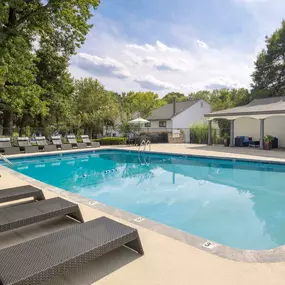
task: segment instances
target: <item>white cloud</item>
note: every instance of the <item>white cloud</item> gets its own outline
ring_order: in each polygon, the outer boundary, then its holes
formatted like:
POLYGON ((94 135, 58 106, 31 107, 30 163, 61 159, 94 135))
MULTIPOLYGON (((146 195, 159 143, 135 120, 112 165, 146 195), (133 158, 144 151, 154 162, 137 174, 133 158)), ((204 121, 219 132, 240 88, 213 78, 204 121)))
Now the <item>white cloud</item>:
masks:
POLYGON ((126 47, 131 49, 135 49, 148 52, 149 51, 154 51, 155 49, 155 47, 148 44, 142 45, 133 44, 129 44, 127 45, 126 46, 126 47))
POLYGON ((210 47, 204 42, 200 40, 196 40, 197 45, 202 48, 207 49, 210 47))
POLYGON ((158 91, 168 89, 175 89, 175 86, 167 82, 165 82, 161 81, 150 75, 148 75, 148 76, 136 78, 135 81, 135 82, 139 83, 142 88, 149 90, 158 91))
POLYGON ((161 42, 160 41, 156 41, 155 45, 145 44, 146 45, 128 44, 125 46, 130 49, 136 49, 141 51, 150 52, 156 51, 165 52, 170 52, 177 53, 181 52, 181 50, 177 48, 169 47, 161 42))
POLYGON ((85 44, 80 51, 72 60, 70 70, 75 77, 92 76, 99 79, 108 89, 120 92, 132 90, 152 90, 162 95, 173 90, 187 93, 203 89, 250 87, 251 78, 257 53, 261 51, 264 44, 264 37, 280 26, 282 15, 285 10, 285 0, 275 0, 277 4, 273 6, 269 0, 261 2, 245 0, 241 1, 235 0, 228 0, 245 7, 253 20, 254 26, 240 27, 245 29, 231 42, 215 41, 214 37, 208 40, 204 35, 196 35, 194 27, 171 24, 168 26, 172 44, 166 44, 161 41, 158 34, 156 41, 151 41, 144 44, 138 44, 138 39, 125 35, 119 23, 113 22, 108 19, 103 18, 98 14, 95 26, 89 35, 85 44), (207 41, 212 42, 209 46, 207 41), (199 39, 204 38, 206 42, 199 39))
POLYGON ((103 58, 84 53, 79 53, 73 58, 71 63, 76 65, 84 70, 86 70, 90 73, 96 75, 107 76, 111 76, 117 77, 122 79, 130 77, 130 74, 126 67, 123 64, 112 58, 107 57, 103 58))
POLYGON ((228 89, 234 89, 241 88, 242 86, 238 81, 234 81, 229 78, 225 77, 217 77, 219 78, 214 78, 210 80, 206 83, 205 88, 210 90, 227 88, 228 89))
POLYGON ((185 71, 185 68, 184 68, 181 63, 180 65, 166 60, 148 56, 143 59, 141 59, 141 62, 148 64, 153 67, 160 71, 185 71))

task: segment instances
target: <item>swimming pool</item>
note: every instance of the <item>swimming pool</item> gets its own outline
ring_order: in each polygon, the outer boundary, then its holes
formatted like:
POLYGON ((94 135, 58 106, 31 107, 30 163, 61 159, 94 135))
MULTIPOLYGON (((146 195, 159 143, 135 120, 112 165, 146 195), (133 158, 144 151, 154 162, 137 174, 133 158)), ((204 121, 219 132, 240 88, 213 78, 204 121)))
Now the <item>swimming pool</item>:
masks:
POLYGON ((284 187, 285 165, 277 164, 227 160, 149 153, 141 154, 134 152, 115 150, 99 150, 92 153, 72 153, 60 155, 13 159, 14 170, 44 182, 63 189, 136 214, 222 244, 241 249, 270 249, 285 244, 285 191, 284 187))

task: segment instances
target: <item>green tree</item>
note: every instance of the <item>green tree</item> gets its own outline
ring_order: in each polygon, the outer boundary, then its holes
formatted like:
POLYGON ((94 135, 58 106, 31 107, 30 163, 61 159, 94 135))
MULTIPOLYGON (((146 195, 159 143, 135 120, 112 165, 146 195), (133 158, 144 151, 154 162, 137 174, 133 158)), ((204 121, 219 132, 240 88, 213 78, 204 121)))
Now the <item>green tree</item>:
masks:
POLYGON ((84 41, 86 35, 91 27, 87 22, 92 15, 91 8, 95 9, 98 5, 98 0, 47 0, 43 1, 37 0, 2 0, 0 4, 0 106, 4 113, 4 128, 12 128, 14 115, 23 116, 25 109, 29 109, 30 116, 45 116, 49 110, 47 102, 43 100, 41 96, 46 93, 44 86, 41 86, 37 80, 39 69, 38 63, 39 59, 35 51, 43 46, 49 46, 52 52, 68 60, 75 51, 84 41))
POLYGON ((281 27, 274 32, 271 37, 266 37, 266 48, 259 54, 255 63, 255 70, 252 76, 253 81, 252 88, 252 98, 271 97, 280 96, 284 96, 285 90, 285 21, 282 21, 281 27))
POLYGON ((133 116, 135 113, 139 113, 140 117, 146 118, 150 115, 153 110, 162 106, 167 103, 165 101, 159 98, 158 94, 151 92, 134 92, 133 91, 126 93, 122 93, 122 94, 119 100, 121 120, 126 123, 127 121, 131 120, 133 116))
POLYGON ((234 89, 230 90, 228 89, 224 89, 209 91, 206 90, 193 93, 189 93, 189 99, 196 100, 204 100, 209 103, 212 107, 213 111, 217 111, 225 109, 232 108, 243 105, 248 104, 250 99, 250 95, 248 90, 243 88, 239 88, 241 89, 234 89))
POLYGON ((85 79, 76 80, 75 83, 74 106, 76 107, 76 113, 79 117, 83 128, 88 131, 89 136, 92 138, 93 132, 98 132, 102 131, 103 126, 112 124, 114 125, 115 121, 118 117, 119 111, 117 102, 112 92, 106 91, 103 86, 99 81, 92 78, 83 78, 85 79))
POLYGON ((176 92, 171 92, 167 94, 161 99, 166 102, 168 103, 166 104, 169 104, 173 102, 174 98, 176 98, 176 101, 179 102, 185 101, 189 99, 182 93, 176 92))
POLYGON ((201 90, 203 91, 199 91, 191 93, 188 95, 188 99, 191 100, 203 100, 209 103, 211 103, 211 97, 212 93, 211 92, 206 90, 201 90))

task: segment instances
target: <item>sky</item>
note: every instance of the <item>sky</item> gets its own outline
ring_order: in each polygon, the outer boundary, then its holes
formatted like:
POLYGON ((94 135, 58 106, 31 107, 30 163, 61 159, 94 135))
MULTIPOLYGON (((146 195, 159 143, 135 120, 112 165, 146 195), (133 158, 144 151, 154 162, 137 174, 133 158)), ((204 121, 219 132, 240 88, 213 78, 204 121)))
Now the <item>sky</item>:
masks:
POLYGON ((90 22, 94 25, 87 37, 86 41, 71 60, 70 71, 75 78, 90 77, 98 79, 107 89, 121 93, 132 90, 137 91, 153 91, 162 96, 170 92, 181 92, 186 94, 200 90, 210 90, 224 88, 250 88, 251 78, 256 57, 265 46, 265 36, 270 35, 279 27, 284 16, 285 6, 285 0, 101 0, 101 3, 90 22))

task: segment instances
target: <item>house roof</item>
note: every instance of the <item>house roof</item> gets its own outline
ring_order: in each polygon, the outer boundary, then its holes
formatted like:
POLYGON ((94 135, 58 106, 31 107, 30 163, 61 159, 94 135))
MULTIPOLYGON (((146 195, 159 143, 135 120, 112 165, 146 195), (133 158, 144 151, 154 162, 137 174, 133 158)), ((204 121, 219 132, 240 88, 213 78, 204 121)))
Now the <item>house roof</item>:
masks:
POLYGON ((260 99, 256 99, 251 102, 247 105, 229 109, 219 111, 210 113, 211 114, 207 114, 204 116, 210 118, 216 117, 214 118, 236 116, 260 115, 264 115, 285 114, 285 96, 282 97, 273 97, 260 99))
POLYGON ((165 105, 153 111, 151 115, 146 119, 151 120, 169 120, 176 116, 185 110, 189 108, 199 101, 200 100, 191 100, 187 101, 181 102, 176 102, 176 113, 174 116, 173 111, 173 103, 165 105))

